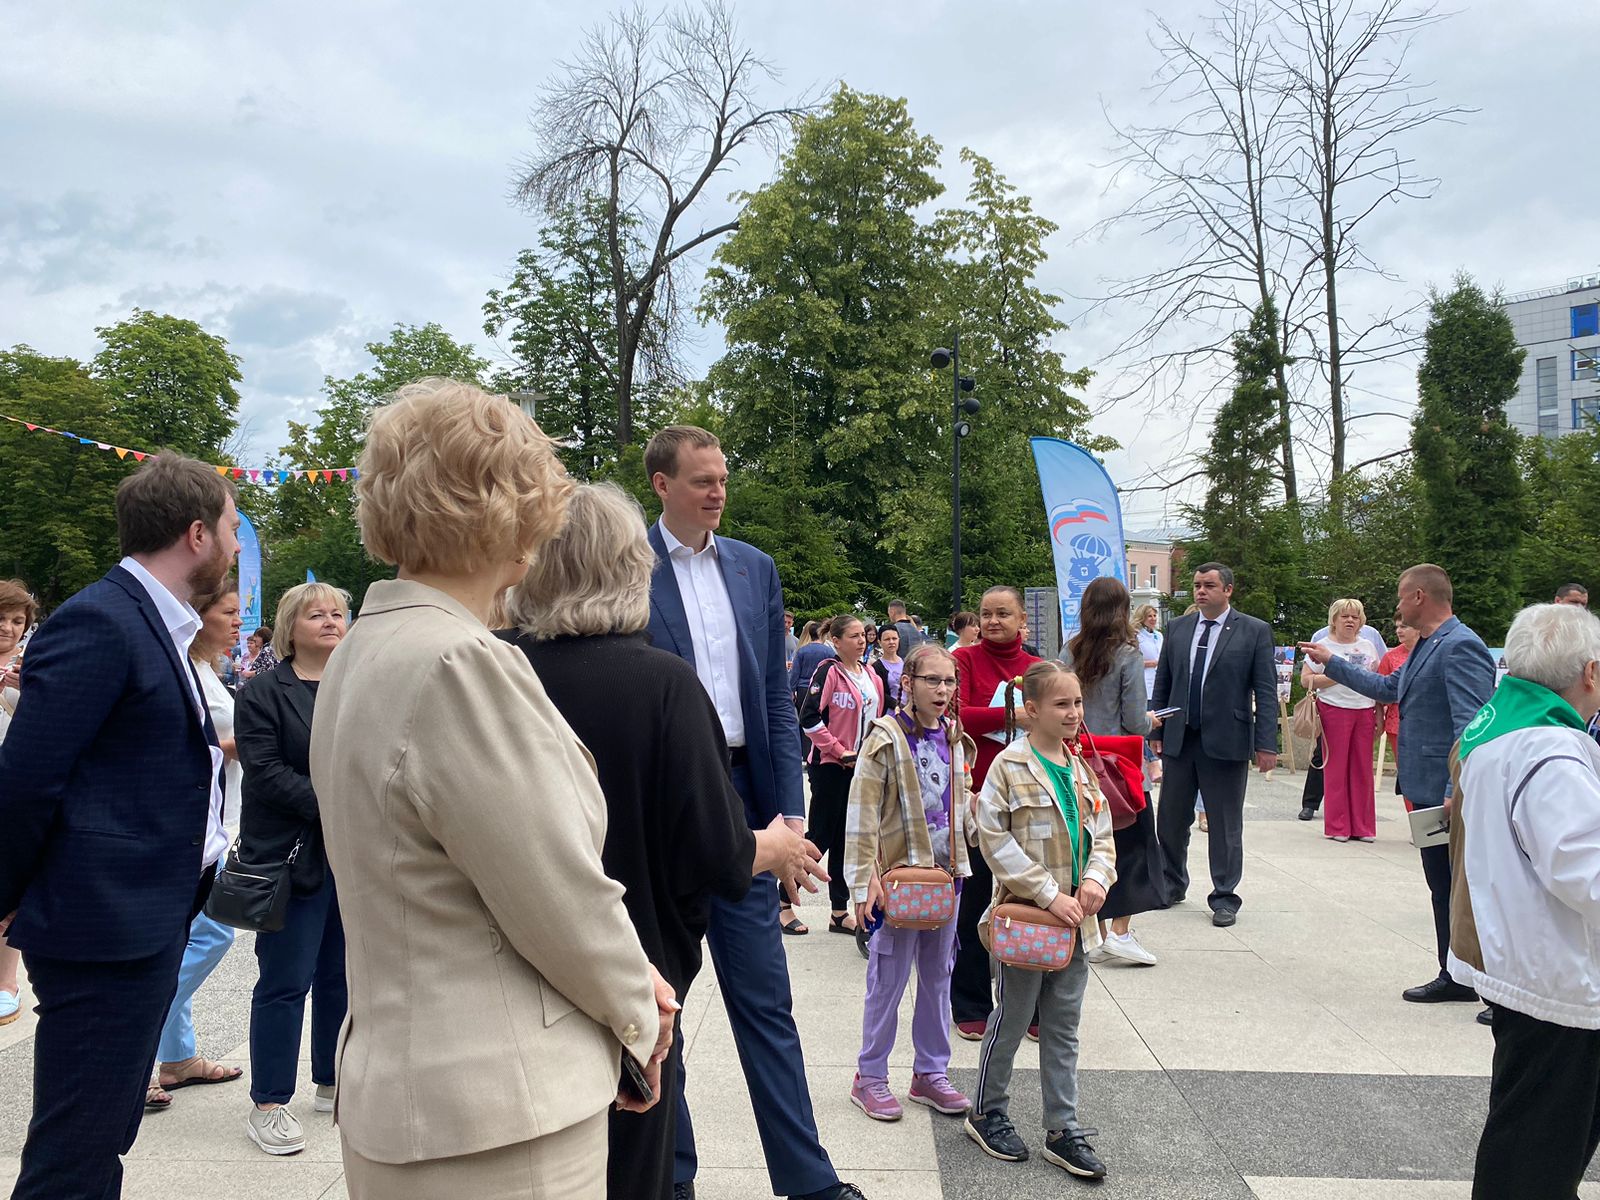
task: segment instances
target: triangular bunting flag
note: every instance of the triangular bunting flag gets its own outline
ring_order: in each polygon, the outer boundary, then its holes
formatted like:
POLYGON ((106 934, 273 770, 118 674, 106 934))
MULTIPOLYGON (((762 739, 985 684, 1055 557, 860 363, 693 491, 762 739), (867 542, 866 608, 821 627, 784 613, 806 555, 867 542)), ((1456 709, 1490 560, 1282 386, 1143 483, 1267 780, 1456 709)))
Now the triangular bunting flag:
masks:
POLYGON ((129 453, 128 449, 121 447, 115 447, 113 448, 119 459, 125 459, 129 453))
POLYGON ((262 472, 258 469, 250 469, 249 474, 252 482, 257 482, 262 472))
POLYGON ((111 448, 108 444, 96 442, 96 448, 103 451, 110 450, 111 448))
POLYGON ((245 473, 244 469, 236 467, 232 469, 232 475, 235 480, 242 479, 245 473))
POLYGON ((336 471, 341 481, 348 481, 349 470, 341 468, 336 471))
POLYGON ((138 462, 143 462, 147 456, 144 452, 136 451, 131 451, 132 454, 138 462))
POLYGON ((24 422, 26 428, 30 431, 37 431, 40 427, 34 424, 24 422))
POLYGON ((214 466, 214 470, 220 475, 225 476, 228 474, 228 468, 225 466, 214 466))
POLYGON ((322 471, 323 481, 331 483, 333 480, 333 471, 329 470, 322 471))

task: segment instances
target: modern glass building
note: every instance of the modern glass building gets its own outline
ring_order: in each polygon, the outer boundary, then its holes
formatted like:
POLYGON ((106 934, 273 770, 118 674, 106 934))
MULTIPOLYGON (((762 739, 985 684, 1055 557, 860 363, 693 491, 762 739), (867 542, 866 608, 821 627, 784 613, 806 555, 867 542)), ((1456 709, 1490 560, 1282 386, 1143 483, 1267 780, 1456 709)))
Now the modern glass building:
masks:
POLYGON ((1508 405, 1508 421, 1522 433, 1558 437, 1600 418, 1600 274, 1570 279, 1567 284, 1508 297, 1502 303, 1512 322, 1519 343, 1527 352, 1516 398, 1508 405))

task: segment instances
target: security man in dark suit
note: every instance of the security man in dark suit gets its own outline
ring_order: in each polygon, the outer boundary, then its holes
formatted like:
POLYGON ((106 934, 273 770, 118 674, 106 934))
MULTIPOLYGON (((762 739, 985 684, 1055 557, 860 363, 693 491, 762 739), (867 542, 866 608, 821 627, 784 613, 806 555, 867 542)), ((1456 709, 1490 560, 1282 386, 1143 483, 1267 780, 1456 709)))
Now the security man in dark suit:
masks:
POLYGON ((1158 659, 1152 701, 1155 710, 1176 706, 1183 711, 1168 717, 1152 744, 1163 760, 1163 777, 1156 823, 1172 902, 1184 899, 1189 883, 1187 855, 1197 793, 1204 796, 1209 826, 1209 857, 1213 886, 1209 899, 1214 926, 1232 926, 1242 902, 1236 891, 1242 875, 1242 813, 1250 759, 1265 773, 1277 762, 1277 693, 1271 629, 1265 622, 1231 609, 1234 575, 1230 568, 1215 562, 1199 565, 1193 577, 1194 601, 1199 611, 1172 621, 1158 659))
POLYGON ((106 575, 71 598, 41 627, 29 646, 20 703, 0 752, 0 912, 11 915, 6 937, 22 952, 37 1003, 32 1116, 12 1200, 115 1200, 121 1193, 121 1162, 136 1137, 163 1019, 174 995, 190 922, 209 890, 211 868, 228 847, 222 823, 222 753, 187 652, 201 622, 189 599, 218 588, 239 550, 233 488, 212 467, 175 454, 150 459, 118 488, 116 507, 123 560, 106 575))

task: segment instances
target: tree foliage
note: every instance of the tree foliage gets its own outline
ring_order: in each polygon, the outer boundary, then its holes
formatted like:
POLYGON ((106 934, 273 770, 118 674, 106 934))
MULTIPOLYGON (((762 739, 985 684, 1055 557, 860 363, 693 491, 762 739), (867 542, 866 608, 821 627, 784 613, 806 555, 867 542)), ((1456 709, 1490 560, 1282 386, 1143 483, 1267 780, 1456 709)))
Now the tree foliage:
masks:
MULTIPOLYGON (((4 421, 0 426, 0 459, 4 465, 5 486, 0 489, 0 576, 22 579, 49 609, 101 575, 119 558, 114 500, 116 488, 135 462, 4 421)), ((0 354, 0 411, 28 421, 108 439, 133 441, 117 417, 110 392, 85 366, 71 359, 43 356, 22 345, 0 354)))
POLYGON ((1588 426, 1553 440, 1544 438, 1524 438, 1519 455, 1519 469, 1526 483, 1524 531, 1517 559, 1524 603, 1549 601, 1560 585, 1580 581, 1600 593, 1595 583, 1595 564, 1600 563, 1600 425, 1591 422, 1588 426))
POLYGON ((1277 423, 1283 362, 1276 308, 1270 300, 1257 307, 1247 329, 1234 338, 1235 380, 1231 395, 1216 412, 1207 448, 1198 457, 1208 483, 1203 505, 1186 507, 1186 517, 1200 532, 1187 546, 1187 557, 1194 561, 1219 561, 1233 568, 1237 579, 1234 605, 1271 623, 1281 619, 1280 589, 1291 582, 1297 568, 1292 515, 1282 502, 1278 468, 1281 445, 1277 423))
MULTIPOLYGON (((591 198, 560 211, 542 231, 537 248, 522 251, 507 286, 491 290, 483 307, 487 336, 506 340, 515 364, 494 374, 492 385, 498 392, 525 391, 539 393, 538 420, 543 428, 562 443, 561 455, 572 473, 587 480, 619 457, 617 388, 620 372, 614 326, 615 288, 607 241, 605 203, 591 198)), ((639 366, 633 390, 633 421, 646 433, 655 429, 655 409, 661 393, 679 374, 671 354, 671 331, 662 312, 653 309, 643 324, 638 342, 639 366)), ((645 253, 631 214, 621 221, 624 257, 636 265, 645 253)))
POLYGON ((136 430, 152 449, 170 448, 209 461, 219 461, 236 429, 239 396, 235 386, 241 379, 237 360, 221 337, 206 332, 192 320, 136 309, 129 319, 96 330, 104 345, 93 361, 92 372, 107 390, 115 408, 130 430, 136 430))
POLYGON ((1425 555, 1450 573, 1455 589, 1455 610, 1462 620, 1492 642, 1503 635, 1521 596, 1517 574, 1523 525, 1523 486, 1517 470, 1519 436, 1506 419, 1505 404, 1514 397, 1525 351, 1519 346, 1509 316, 1467 276, 1460 275, 1449 293, 1433 292, 1425 340, 1425 353, 1418 375, 1420 402, 1413 424, 1412 444, 1423 500, 1420 522, 1425 555))

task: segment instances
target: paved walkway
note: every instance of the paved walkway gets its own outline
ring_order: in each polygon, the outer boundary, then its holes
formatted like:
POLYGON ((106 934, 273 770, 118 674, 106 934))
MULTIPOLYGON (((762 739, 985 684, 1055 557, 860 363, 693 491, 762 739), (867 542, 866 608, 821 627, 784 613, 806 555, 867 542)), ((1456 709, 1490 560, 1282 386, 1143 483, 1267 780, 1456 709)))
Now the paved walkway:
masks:
MULTIPOLYGON (((1095 1193, 1104 1197, 1255 1198, 1262 1200, 1440 1200, 1470 1195, 1470 1170, 1485 1108, 1492 1042, 1470 1005, 1414 1006, 1400 1002, 1399 992, 1435 970, 1426 891, 1393 796, 1382 798, 1377 843, 1336 845, 1295 819, 1301 777, 1280 772, 1274 780, 1253 778, 1247 807, 1245 905, 1234 929, 1214 930, 1202 902, 1139 919, 1141 939, 1162 958, 1154 969, 1107 964, 1093 969, 1083 1025, 1082 1110, 1112 1175, 1095 1193)), ((893 1126, 871 1122, 847 1102, 859 1040, 864 965, 851 940, 823 933, 823 909, 805 908, 814 933, 788 942, 795 1001, 820 1129, 837 1166, 874 1200, 1070 1195, 1081 1187, 1038 1159, 1017 1167, 988 1160, 962 1135, 959 1122, 915 1105, 893 1126)), ((308 1132, 308 1150, 293 1159, 267 1159, 242 1131, 247 1100, 242 1085, 181 1091, 170 1111, 148 1115, 126 1167, 128 1200, 293 1198, 343 1200, 337 1135, 303 1098, 295 1106, 308 1132)), ((686 1007, 690 1097, 700 1138, 702 1200, 743 1200, 770 1194, 734 1048, 709 962, 686 1007)), ((200 1044, 205 1051, 244 1066, 254 959, 244 937, 195 1002, 200 1044)), ((13 1181, 29 1109, 32 1013, 0 1032, 0 1190, 13 1181)), ((1031 1144, 1040 1142, 1037 1052, 1026 1042, 1018 1058, 1013 1118, 1031 1144)), ((974 1082, 977 1044, 957 1041, 952 1073, 959 1086, 974 1082)), ((909 993, 893 1084, 902 1095, 910 1072, 909 993)), ((1205 879, 1203 842, 1196 836, 1190 873, 1205 879)))

